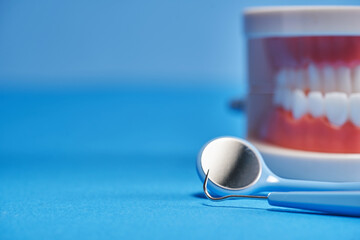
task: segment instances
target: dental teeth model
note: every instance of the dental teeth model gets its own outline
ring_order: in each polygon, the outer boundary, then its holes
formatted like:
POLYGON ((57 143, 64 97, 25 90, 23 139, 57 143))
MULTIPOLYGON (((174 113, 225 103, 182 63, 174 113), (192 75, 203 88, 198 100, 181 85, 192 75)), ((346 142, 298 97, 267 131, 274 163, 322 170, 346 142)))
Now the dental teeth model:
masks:
POLYGON ((360 24, 354 24, 360 22, 360 7, 338 6, 307 7, 278 7, 250 9, 246 11, 244 20, 247 39, 249 90, 247 114, 248 126, 248 138, 258 142, 285 148, 314 152, 331 153, 355 153, 360 154, 360 24))
POLYGON ((284 7, 259 7, 247 9, 244 15, 244 27, 247 41, 248 93, 246 105, 247 127, 247 138, 259 148, 270 168, 280 176, 288 178, 333 181, 360 181, 360 23, 360 6, 288 6, 284 7))

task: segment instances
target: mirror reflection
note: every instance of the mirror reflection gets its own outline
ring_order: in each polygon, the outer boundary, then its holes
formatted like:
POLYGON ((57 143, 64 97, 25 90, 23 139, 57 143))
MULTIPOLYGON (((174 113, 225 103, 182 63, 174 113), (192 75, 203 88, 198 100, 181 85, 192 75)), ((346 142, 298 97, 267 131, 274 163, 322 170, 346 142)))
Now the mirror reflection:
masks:
POLYGON ((209 143, 204 149, 201 155, 201 164, 205 174, 209 168, 210 170, 209 179, 215 184, 221 187, 229 189, 241 189, 250 185, 255 181, 256 181, 260 173, 260 163, 255 153, 247 146, 239 140, 231 138, 219 138, 221 139, 216 139, 209 143))

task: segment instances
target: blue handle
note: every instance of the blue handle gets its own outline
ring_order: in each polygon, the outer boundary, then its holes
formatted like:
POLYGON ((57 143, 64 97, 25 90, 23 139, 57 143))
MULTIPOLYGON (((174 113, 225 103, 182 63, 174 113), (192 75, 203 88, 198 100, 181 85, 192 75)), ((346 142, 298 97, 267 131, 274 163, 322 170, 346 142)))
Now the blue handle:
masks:
POLYGON ((265 191, 271 192, 304 191, 360 191, 360 182, 331 182, 309 181, 303 180, 287 179, 276 177, 276 181, 268 181, 265 186, 265 191))
POLYGON ((268 197, 268 201, 270 205, 277 206, 310 210, 325 212, 333 214, 342 215, 355 216, 360 217, 360 191, 355 191, 343 192, 340 191, 336 192, 275 192, 269 193, 268 197))

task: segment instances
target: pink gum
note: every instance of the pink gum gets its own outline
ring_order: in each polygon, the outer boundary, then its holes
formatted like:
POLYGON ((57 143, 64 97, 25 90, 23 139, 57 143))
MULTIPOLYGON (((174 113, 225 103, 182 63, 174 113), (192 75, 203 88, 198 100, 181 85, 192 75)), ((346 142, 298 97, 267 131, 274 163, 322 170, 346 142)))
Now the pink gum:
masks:
POLYGON ((338 65, 336 64, 346 65, 350 67, 360 64, 360 37, 356 36, 318 36, 316 37, 278 37, 265 39, 265 48, 268 56, 276 69, 285 67, 300 68, 306 68, 310 63, 321 64, 325 64, 338 65))
POLYGON ((357 127, 350 122, 346 122, 342 127, 336 127, 331 125, 326 118, 314 118, 308 114, 297 120, 293 118, 291 113, 280 108, 276 108, 272 113, 268 121, 266 122, 260 137, 264 141, 280 146, 294 149, 319 152, 336 153, 360 153, 360 128, 357 127))

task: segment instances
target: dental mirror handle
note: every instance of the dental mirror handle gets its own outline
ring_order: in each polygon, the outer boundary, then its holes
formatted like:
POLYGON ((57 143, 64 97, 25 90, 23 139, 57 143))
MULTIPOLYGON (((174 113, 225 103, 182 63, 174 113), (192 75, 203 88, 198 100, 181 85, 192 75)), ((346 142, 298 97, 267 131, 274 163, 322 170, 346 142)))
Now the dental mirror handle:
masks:
POLYGON ((273 192, 268 194, 268 203, 271 205, 276 206, 309 210, 325 212, 333 214, 341 215, 354 216, 360 217, 360 191, 354 191, 352 192, 273 192))
POLYGON ((292 191, 360 191, 360 182, 332 182, 310 181, 304 180, 286 179, 278 177, 274 177, 267 180, 266 187, 265 187, 268 192, 272 191, 276 192, 277 191, 281 192, 292 191))

